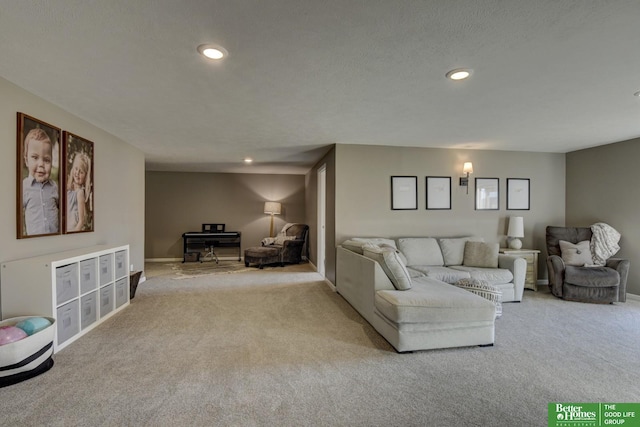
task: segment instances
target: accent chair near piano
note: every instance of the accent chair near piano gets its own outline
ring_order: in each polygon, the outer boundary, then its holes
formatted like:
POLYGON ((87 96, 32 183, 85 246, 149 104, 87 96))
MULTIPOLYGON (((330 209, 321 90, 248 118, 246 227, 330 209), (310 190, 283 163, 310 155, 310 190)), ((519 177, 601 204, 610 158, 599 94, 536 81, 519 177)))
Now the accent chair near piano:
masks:
POLYGON ((259 247, 252 247, 245 250, 245 267, 256 263, 261 270, 264 265, 278 263, 282 266, 286 263, 300 263, 304 257, 307 257, 308 244, 307 240, 309 227, 305 224, 294 223, 292 224, 286 224, 278 235, 274 238, 264 238, 261 243, 263 245, 259 247))

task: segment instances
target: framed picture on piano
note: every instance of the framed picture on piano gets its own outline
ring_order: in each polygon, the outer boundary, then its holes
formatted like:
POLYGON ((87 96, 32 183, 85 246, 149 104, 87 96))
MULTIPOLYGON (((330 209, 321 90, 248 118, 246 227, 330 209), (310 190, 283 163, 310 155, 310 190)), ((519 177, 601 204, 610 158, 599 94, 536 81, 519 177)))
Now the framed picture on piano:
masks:
POLYGON ((202 224, 202 232, 217 233, 221 233, 225 231, 225 224, 219 224, 205 223, 207 224, 202 224))

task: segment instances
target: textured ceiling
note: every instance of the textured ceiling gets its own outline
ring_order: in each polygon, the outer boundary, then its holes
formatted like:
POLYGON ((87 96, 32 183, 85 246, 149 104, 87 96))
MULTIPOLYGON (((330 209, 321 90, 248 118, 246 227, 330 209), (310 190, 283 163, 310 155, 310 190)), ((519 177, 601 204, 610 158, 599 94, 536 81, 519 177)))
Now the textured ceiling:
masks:
POLYGON ((562 152, 640 137, 640 98, 632 95, 640 89, 640 2, 636 0, 587 1, 581 0, 217 0, 49 0, 0 0, 0 76, 134 145, 145 153, 149 170, 304 173, 333 143, 562 152), (219 43, 231 53, 225 61, 215 64, 200 57, 195 48, 202 43, 219 43), (454 83, 443 77, 449 69, 468 66, 475 71, 468 81, 454 83), (241 159, 248 156, 256 160, 252 166, 242 165, 241 159))

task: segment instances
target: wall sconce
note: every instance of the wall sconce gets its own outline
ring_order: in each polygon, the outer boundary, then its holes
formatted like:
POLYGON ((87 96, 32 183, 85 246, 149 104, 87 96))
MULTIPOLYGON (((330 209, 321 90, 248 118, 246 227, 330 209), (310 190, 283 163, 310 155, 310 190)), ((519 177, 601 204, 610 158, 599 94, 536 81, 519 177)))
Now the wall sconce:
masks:
POLYGON ((474 172, 473 171, 473 167, 472 162, 465 162, 463 166, 463 173, 467 174, 466 175, 465 177, 460 177, 460 186, 464 186, 467 187, 466 192, 468 195, 469 179, 469 175, 474 172))
POLYGON ((522 243, 520 238, 524 238, 524 232, 523 217, 513 216, 509 218, 509 223, 507 235, 509 241, 508 246, 512 249, 522 249, 522 243))
POLYGON ((273 237, 274 219, 274 215, 278 215, 281 214, 281 203, 277 202, 265 202, 264 211, 265 214, 270 214, 271 216, 270 229, 270 237, 273 237))

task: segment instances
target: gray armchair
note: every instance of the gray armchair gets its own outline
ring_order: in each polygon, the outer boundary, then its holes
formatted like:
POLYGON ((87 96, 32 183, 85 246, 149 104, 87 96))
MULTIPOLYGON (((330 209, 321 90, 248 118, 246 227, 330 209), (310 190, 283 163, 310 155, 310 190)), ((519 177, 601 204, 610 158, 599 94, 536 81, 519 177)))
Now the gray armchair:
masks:
POLYGON ((587 240, 591 241, 592 233, 590 227, 561 227, 547 226, 546 231, 546 241, 548 253, 547 264, 549 275, 549 286, 551 293, 555 296, 568 300, 593 303, 626 302, 626 285, 630 263, 629 260, 617 258, 609 258, 606 262, 605 266, 589 267, 566 265, 562 258, 559 241, 563 240, 575 244, 587 240))
POLYGON ((267 246, 277 248, 279 251, 279 255, 281 264, 290 263, 301 263, 303 256, 307 257, 307 242, 309 226, 305 224, 294 223, 283 231, 285 235, 295 237, 291 240, 284 240, 282 244, 274 243, 267 246))

